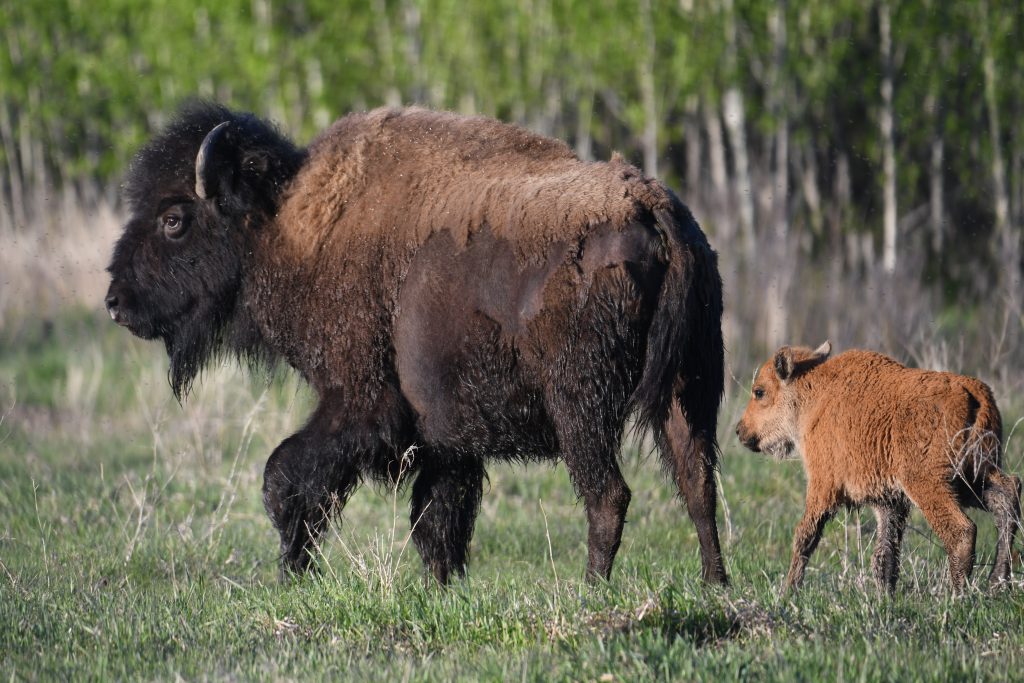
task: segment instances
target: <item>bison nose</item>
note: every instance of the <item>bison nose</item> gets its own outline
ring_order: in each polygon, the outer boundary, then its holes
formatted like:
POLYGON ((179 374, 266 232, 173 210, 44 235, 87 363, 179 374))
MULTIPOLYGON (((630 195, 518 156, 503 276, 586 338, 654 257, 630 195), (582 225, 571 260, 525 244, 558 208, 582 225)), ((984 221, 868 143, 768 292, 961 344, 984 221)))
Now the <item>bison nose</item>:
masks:
POLYGON ((117 320, 118 308, 119 301, 116 294, 109 293, 105 299, 106 308, 112 320, 117 320))

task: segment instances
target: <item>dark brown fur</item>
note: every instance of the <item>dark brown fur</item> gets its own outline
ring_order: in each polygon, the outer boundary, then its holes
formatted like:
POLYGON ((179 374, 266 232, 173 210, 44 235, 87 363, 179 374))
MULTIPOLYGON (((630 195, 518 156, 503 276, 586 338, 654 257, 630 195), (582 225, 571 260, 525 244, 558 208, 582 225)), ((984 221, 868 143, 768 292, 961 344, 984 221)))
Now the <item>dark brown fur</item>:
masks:
POLYGON ((278 447, 267 462, 263 500, 281 536, 284 567, 301 572, 323 524, 365 476, 383 482, 398 475, 402 456, 412 445, 412 537, 430 572, 441 582, 464 570, 488 459, 562 458, 586 507, 589 524, 587 577, 609 577, 631 494, 616 463, 624 425, 630 413, 653 432, 699 532, 705 579, 725 582, 715 522, 716 419, 722 389, 721 286, 714 253, 689 212, 668 189, 622 161, 582 164, 564 144, 494 120, 414 109, 348 115, 300 151, 260 122, 214 107, 197 107, 141 152, 129 182, 134 215, 115 251, 108 305, 115 320, 144 336, 163 337, 171 355, 175 390, 184 390, 205 360, 220 349, 258 359, 281 358, 301 372, 317 393, 320 404, 305 427, 278 447), (204 251, 193 255, 157 207, 159 197, 176 197, 204 251), (189 170, 204 137, 222 119, 230 125, 206 138, 198 194, 189 170), (185 303, 211 313, 206 337, 185 303), (189 282, 178 299, 155 284, 189 282), (295 166, 280 183, 260 173, 295 166), (202 272, 188 271, 189 259, 204 260, 202 272))

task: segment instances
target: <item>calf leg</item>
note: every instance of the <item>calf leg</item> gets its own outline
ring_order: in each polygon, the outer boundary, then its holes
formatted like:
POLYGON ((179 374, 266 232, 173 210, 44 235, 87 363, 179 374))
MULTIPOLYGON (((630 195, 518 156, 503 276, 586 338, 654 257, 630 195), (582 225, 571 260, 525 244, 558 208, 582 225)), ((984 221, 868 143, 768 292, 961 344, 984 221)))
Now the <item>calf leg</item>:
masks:
POLYGON ((312 551, 332 512, 340 511, 359 479, 357 471, 350 467, 332 438, 307 429, 288 438, 277 447, 267 462, 264 475, 263 498, 265 508, 280 536, 282 576, 292 573, 302 574, 309 566, 312 551))
POLYGON ((880 590, 887 590, 890 594, 894 592, 899 574, 900 551, 909 511, 908 504, 904 501, 889 505, 876 506, 875 511, 877 522, 877 536, 875 548, 872 558, 872 568, 876 583, 880 590))
POLYGON ((929 524, 940 539, 948 555, 949 569, 953 592, 960 593, 972 572, 975 559, 976 526, 959 506, 953 493, 947 485, 930 482, 916 482, 912 485, 905 486, 906 492, 921 510, 929 524))
POLYGON ((1020 501, 1021 483, 1018 477, 1004 474, 997 470, 992 470, 988 476, 982 498, 985 506, 994 516, 997 529, 997 547, 994 565, 989 577, 989 585, 997 585, 1010 579, 1011 552, 1014 538, 1021 519, 1020 501))
POLYGON ((453 574, 463 577, 468 557, 468 551, 481 498, 484 470, 480 462, 463 460, 442 466, 436 466, 429 462, 422 467, 413 486, 411 512, 412 538, 426 568, 441 585, 446 585, 453 574))
POLYGON ((801 585, 808 560, 818 545, 825 525, 832 515, 835 506, 825 497, 814 493, 809 486, 808 495, 803 516, 795 529, 790 567, 784 582, 782 593, 785 594, 796 589, 801 585))
POLYGON ((716 519, 717 496, 715 477, 716 454, 712 434, 693 429, 677 400, 673 401, 668 418, 657 436, 662 457, 666 467, 672 475, 696 529, 700 546, 702 565, 701 577, 706 581, 726 585, 728 581, 722 557, 716 519))

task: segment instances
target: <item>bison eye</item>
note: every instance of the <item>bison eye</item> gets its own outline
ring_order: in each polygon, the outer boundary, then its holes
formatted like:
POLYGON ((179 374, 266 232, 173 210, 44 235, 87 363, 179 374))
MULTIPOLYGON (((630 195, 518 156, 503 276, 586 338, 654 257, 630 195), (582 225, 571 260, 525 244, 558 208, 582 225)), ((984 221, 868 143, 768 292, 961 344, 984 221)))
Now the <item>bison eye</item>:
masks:
POLYGON ((184 236, 187 228, 187 223, 183 214, 176 210, 169 210, 160 216, 160 224, 165 236, 169 239, 176 240, 184 236))
POLYGON ((753 389, 753 395, 756 400, 760 400, 764 398, 765 392, 763 388, 758 387, 753 389))

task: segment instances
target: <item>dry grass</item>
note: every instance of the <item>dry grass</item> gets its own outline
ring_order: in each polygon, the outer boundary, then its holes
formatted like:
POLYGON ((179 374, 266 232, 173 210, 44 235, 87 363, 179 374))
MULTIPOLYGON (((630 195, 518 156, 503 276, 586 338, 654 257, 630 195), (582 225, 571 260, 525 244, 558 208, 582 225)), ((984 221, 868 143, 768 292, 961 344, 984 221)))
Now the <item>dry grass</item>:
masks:
POLYGON ((122 220, 117 209, 106 201, 86 208, 72 195, 55 195, 48 205, 37 211, 31 224, 18 226, 9 220, 0 220, 0 271, 2 278, 0 289, 0 332, 10 331, 14 325, 27 319, 49 319, 72 307, 100 308, 108 283, 104 270, 109 261, 112 246, 120 231, 122 220))

